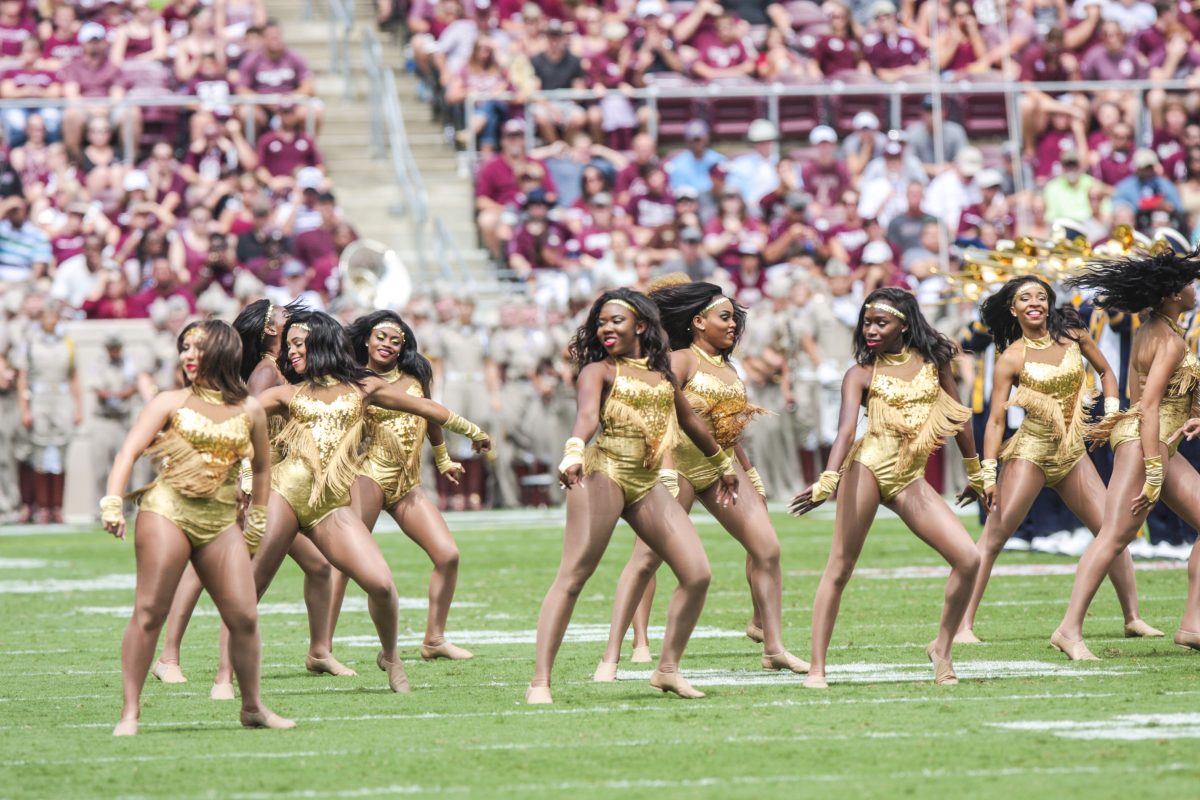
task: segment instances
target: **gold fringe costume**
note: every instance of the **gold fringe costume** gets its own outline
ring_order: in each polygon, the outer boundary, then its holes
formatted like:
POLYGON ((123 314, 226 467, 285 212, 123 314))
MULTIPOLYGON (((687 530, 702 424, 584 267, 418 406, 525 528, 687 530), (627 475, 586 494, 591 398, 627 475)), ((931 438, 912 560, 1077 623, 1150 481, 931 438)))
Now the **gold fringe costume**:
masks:
MULTIPOLYGON (((155 481, 130 495, 138 500, 139 511, 155 513, 168 519, 182 530, 194 547, 204 546, 237 522, 237 487, 240 462, 252 453, 250 418, 244 411, 219 422, 186 404, 172 412, 167 428, 158 435, 147 451, 158 474, 155 481)), ((200 390, 193 390, 195 395, 214 405, 220 404, 220 399, 210 399, 200 390)), ((259 542, 246 541, 253 552, 259 542)))
POLYGON ((583 472, 585 476, 597 471, 605 474, 622 488, 626 505, 632 505, 647 495, 658 482, 658 472, 667 451, 673 447, 678 434, 678 426, 674 405, 674 385, 660 374, 649 370, 647 359, 618 358, 616 362, 616 373, 612 386, 601 410, 601 432, 585 453, 583 472), (652 383, 647 378, 658 380, 652 383))
MULTIPOLYGON (((420 484, 421 448, 427 433, 428 422, 418 415, 371 406, 366 413, 371 432, 371 441, 361 473, 378 484, 384 495, 384 508, 391 508, 410 491, 420 484)), ((420 383, 414 381, 406 390, 407 395, 420 398, 425 396, 420 383)), ((396 383, 402 376, 398 369, 380 376, 390 383, 396 383)))
MULTIPOLYGON (((1172 435, 1190 418, 1198 414, 1196 394, 1200 384, 1200 359, 1189 348, 1173 372, 1159 407, 1159 440, 1166 445, 1172 435)), ((1114 451, 1126 442, 1140 439, 1141 412, 1139 404, 1135 404, 1125 411, 1107 416, 1091 427, 1087 438, 1098 441, 1108 440, 1114 451)), ((1173 456, 1179 448, 1180 439, 1169 445, 1168 457, 1173 456)), ((1175 323, 1168 319, 1176 333, 1182 334, 1175 323)))
MULTIPOLYGON (((701 357, 699 367, 684 388, 685 396, 693 409, 707 424, 714 437, 728 457, 734 458, 733 449, 740 439, 747 424, 756 416, 768 413, 765 409, 749 403, 744 383, 736 377, 733 382, 727 382, 705 368, 705 362, 718 368, 724 365, 723 361, 713 358, 693 347, 701 357)), ((703 492, 721 478, 721 472, 711 464, 696 445, 687 436, 678 436, 672 452, 675 469, 699 492, 703 492)))
POLYGON ((1000 460, 1022 459, 1034 463, 1043 471, 1047 487, 1055 487, 1086 454, 1085 435, 1089 426, 1088 410, 1095 400, 1095 394, 1087 388, 1082 357, 1078 343, 1071 341, 1066 342, 1058 364, 1030 359, 1030 351, 1047 349, 1025 339, 1026 352, 1016 391, 1005 408, 1016 406, 1025 410, 1026 416, 1016 433, 1006 442, 999 455, 1000 460))
POLYGON ((922 477, 928 457, 950 436, 956 434, 970 418, 970 410, 941 389, 937 365, 907 353, 888 364, 885 355, 876 360, 867 397, 867 432, 854 445, 841 468, 843 472, 854 462, 861 463, 871 471, 877 481, 882 503, 892 500, 906 487, 922 477))
POLYGON ((280 462, 272 468, 271 485, 289 503, 303 530, 310 530, 336 510, 350 505, 350 486, 362 471, 365 438, 364 403, 361 393, 347 385, 348 391, 327 402, 307 394, 308 386, 303 386, 295 393, 288 406, 289 419, 273 442, 282 454, 280 462))

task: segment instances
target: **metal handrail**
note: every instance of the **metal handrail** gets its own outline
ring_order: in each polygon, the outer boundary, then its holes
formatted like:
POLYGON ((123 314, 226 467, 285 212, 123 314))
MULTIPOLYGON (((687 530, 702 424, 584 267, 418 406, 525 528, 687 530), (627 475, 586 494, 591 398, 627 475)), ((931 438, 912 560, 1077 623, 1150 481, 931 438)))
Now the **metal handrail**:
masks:
POLYGON ((342 75, 343 87, 343 98, 350 100, 353 96, 353 87, 351 78, 350 55, 350 41, 354 23, 353 10, 348 4, 349 0, 328 0, 330 33, 331 70, 342 75))

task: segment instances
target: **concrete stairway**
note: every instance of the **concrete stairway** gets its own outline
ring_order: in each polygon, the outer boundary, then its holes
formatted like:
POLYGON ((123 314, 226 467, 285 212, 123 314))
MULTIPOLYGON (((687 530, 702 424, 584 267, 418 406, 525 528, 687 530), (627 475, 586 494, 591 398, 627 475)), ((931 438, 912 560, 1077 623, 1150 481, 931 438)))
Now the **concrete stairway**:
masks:
MULTIPOLYGON (((440 279, 431 250, 432 233, 424 235, 430 268, 420 271, 409 217, 393 213, 403 199, 387 151, 374 158, 370 152, 370 87, 363 60, 362 31, 374 27, 374 3, 370 0, 354 0, 355 27, 350 39, 351 97, 345 97, 343 80, 332 64, 328 7, 320 0, 315 0, 312 20, 303 20, 305 0, 267 0, 270 14, 281 23, 286 44, 304 57, 315 74, 317 91, 326 106, 323 126, 318 143, 333 181, 340 206, 360 234, 394 247, 408 265, 418 283, 440 279)), ((441 125, 432 121, 429 106, 416 100, 416 80, 404 73, 402 47, 386 34, 379 34, 385 66, 393 68, 409 142, 426 190, 430 217, 440 217, 463 258, 465 277, 486 280, 491 277, 484 252, 478 249, 473 217, 473 195, 470 176, 459 168, 459 160, 441 125)))

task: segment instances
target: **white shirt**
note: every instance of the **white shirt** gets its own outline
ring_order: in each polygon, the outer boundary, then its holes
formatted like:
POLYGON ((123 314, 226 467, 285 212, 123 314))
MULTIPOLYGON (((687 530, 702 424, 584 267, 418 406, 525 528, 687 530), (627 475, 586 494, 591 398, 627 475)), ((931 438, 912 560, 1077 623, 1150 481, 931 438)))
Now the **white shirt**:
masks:
POLYGON ((1113 0, 1108 0, 1102 5, 1101 14, 1103 21, 1116 21, 1125 33, 1134 34, 1153 26, 1157 18, 1157 12, 1152 4, 1145 2, 1139 2, 1129 5, 1113 0))
POLYGON ((81 253, 63 260, 57 268, 50 291, 50 296, 64 302, 73 308, 79 309, 92 291, 97 281, 97 276, 88 269, 85 256, 81 253))
POLYGON ((780 183, 775 159, 765 158, 755 151, 741 155, 729 162, 727 184, 737 189, 749 207, 756 209, 761 199, 776 189, 780 183))
POLYGON ((945 225, 951 238, 957 233, 962 211, 969 206, 982 200, 981 194, 973 179, 965 184, 956 169, 950 169, 937 176, 929 185, 921 207, 924 212, 936 217, 945 225))

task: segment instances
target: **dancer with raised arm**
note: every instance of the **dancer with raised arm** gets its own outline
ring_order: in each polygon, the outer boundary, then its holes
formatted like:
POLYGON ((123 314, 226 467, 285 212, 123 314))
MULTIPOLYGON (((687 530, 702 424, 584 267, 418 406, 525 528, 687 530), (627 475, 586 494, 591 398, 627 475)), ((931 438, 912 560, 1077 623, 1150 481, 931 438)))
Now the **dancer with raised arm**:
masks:
POLYGON ((689 405, 670 368, 668 344, 656 306, 645 295, 627 288, 607 291, 594 302, 583 325, 577 331, 568 349, 579 372, 577 383, 577 416, 559 468, 560 479, 567 492, 567 516, 562 557, 557 575, 542 604, 537 628, 535 673, 525 696, 528 704, 551 704, 550 682, 553 665, 580 592, 600 562, 619 519, 624 518, 638 535, 670 568, 679 582, 671 599, 660 661, 650 677, 650 687, 688 699, 704 697, 678 673, 678 664, 702 609, 710 578, 709 562, 691 520, 658 479, 664 456, 672 449, 680 427, 700 448, 708 465, 718 474, 717 504, 737 502, 738 477, 733 463, 689 405), (587 442, 600 428, 599 434, 589 448, 587 442))
MULTIPOLYGON (((1079 562, 1066 614, 1051 638, 1051 644, 1072 660, 1098 660, 1083 641, 1083 620, 1100 583, 1140 530, 1151 508, 1160 498, 1192 528, 1200 527, 1200 473, 1177 452, 1182 427, 1196 414, 1196 394, 1200 381, 1200 362, 1187 346, 1177 317, 1195 307, 1195 281, 1200 275, 1200 260, 1195 253, 1182 254, 1166 250, 1144 257, 1095 262, 1069 284, 1096 293, 1095 303, 1105 309, 1142 314, 1142 324, 1132 340, 1128 382, 1132 404, 1127 411, 1107 415, 1089 434, 1095 440, 1107 439, 1114 450, 1114 468, 1104 500, 1103 526, 1079 562)), ((1174 641, 1181 646, 1200 649, 1200 560, 1194 547, 1189 561, 1187 605, 1174 641)))
POLYGON ((260 700, 261 644, 257 620, 257 601, 249 553, 262 537, 266 522, 270 459, 266 417, 260 404, 248 396, 238 372, 242 349, 236 332, 224 322, 210 321, 188 325, 177 340, 187 388, 160 393, 143 410, 116 457, 100 507, 104 529, 123 541, 126 531, 122 494, 137 459, 145 452, 155 462, 158 479, 137 493, 139 510, 135 524, 136 590, 134 610, 122 643, 123 710, 113 735, 126 736, 138 733, 141 694, 161 629, 186 565, 192 563, 203 587, 209 591, 230 634, 233 669, 242 688, 241 723, 248 727, 291 728, 296 724, 269 711, 260 700), (244 529, 237 525, 237 485, 240 460, 249 457, 252 464, 252 491, 244 529))
MULTIPOLYGON (((673 469, 663 470, 662 479, 686 512, 697 499, 747 551, 747 575, 754 606, 761 618, 764 641, 761 663, 764 670, 806 672, 809 664, 785 651, 782 639, 782 582, 779 541, 766 509, 764 485, 739 442, 744 426, 764 410, 748 403, 745 387, 728 360, 745 328, 746 312, 712 283, 668 282, 666 276, 648 295, 658 308, 671 348, 671 369, 692 408, 705 423, 726 455, 736 460, 740 496, 746 500, 730 507, 717 501, 720 476, 692 441, 680 437, 672 450, 673 469)), ((618 583, 608 644, 593 679, 599 682, 615 680, 622 642, 639 605, 648 605, 653 595, 646 591, 662 561, 640 537, 618 583)))
POLYGON ((951 566, 938 633, 926 650, 938 684, 957 684, 951 657, 952 642, 969 600, 980 561, 974 543, 956 514, 924 478, 926 461, 948 436, 955 436, 971 483, 959 497, 964 501, 982 490, 982 472, 969 422, 971 412, 956 399, 957 387, 951 369, 958 348, 926 321, 913 295, 900 289, 882 288, 869 294, 861 310, 854 337, 856 363, 844 376, 837 436, 828 463, 842 468, 823 472, 817 482, 792 500, 792 513, 804 515, 837 492, 838 499, 832 547, 813 606, 812 665, 803 685, 810 688, 827 688, 826 657, 842 594, 849 581, 879 506, 886 505, 920 538, 936 550, 951 566), (853 443, 861 406, 866 404, 866 435, 853 443))
MULTIPOLYGON (((981 315, 1000 354, 993 372, 993 391, 983 445, 984 499, 989 515, 977 545, 982 560, 971 600, 954 642, 979 643, 972 627, 992 569, 1003 547, 1026 516, 1043 487, 1053 488, 1071 511, 1096 535, 1101 529, 1106 488, 1087 453, 1084 438, 1092 398, 1086 386, 1084 358, 1100 378, 1106 414, 1119 411, 1118 384, 1107 361, 1073 308, 1058 308, 1055 290, 1039 277, 1014 277, 982 304, 981 315), (1016 433, 1001 448, 1007 410, 1012 405, 1022 407, 1027 415, 1016 433), (998 478, 997 463, 1004 463, 998 478)), ((1132 559, 1127 550, 1120 555, 1109 573, 1121 604, 1127 637, 1163 636, 1140 618, 1132 559)))

